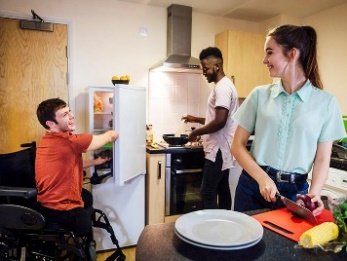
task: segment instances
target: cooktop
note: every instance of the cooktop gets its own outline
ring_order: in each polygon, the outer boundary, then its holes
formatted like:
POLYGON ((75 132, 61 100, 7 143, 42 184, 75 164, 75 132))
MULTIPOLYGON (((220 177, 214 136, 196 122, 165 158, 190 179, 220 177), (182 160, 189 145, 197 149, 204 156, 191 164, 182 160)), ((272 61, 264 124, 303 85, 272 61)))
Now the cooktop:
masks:
POLYGON ((343 170, 347 170, 347 148, 345 143, 343 144, 339 142, 335 142, 337 143, 333 143, 331 158, 330 163, 330 167, 343 170))
POLYGON ((165 148, 174 149, 178 149, 195 148, 203 148, 203 146, 202 142, 188 142, 187 144, 181 145, 171 145, 165 142, 160 142, 159 145, 165 148))

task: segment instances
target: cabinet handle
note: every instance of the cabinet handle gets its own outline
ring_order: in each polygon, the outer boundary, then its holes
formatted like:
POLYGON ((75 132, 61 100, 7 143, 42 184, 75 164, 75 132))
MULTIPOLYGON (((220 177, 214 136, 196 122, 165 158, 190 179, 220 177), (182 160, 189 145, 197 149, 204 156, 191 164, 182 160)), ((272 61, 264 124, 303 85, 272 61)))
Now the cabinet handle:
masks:
POLYGON ((232 81, 235 86, 235 76, 233 75, 232 74, 231 79, 232 81))
POLYGON ((157 178, 160 179, 161 179, 161 163, 162 165, 161 161, 158 161, 158 165, 157 174, 158 172, 157 178))
POLYGON ((230 78, 233 83, 234 85, 235 83, 235 76, 233 75, 232 74, 230 78))

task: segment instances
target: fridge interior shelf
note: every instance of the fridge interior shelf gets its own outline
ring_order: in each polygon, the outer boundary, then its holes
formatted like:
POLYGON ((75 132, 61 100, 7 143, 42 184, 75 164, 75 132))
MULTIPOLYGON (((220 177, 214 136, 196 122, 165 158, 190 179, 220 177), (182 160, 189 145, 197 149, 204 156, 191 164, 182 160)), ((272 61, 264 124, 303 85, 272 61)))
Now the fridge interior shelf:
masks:
POLYGON ((112 113, 108 112, 94 112, 94 115, 112 115, 112 113))

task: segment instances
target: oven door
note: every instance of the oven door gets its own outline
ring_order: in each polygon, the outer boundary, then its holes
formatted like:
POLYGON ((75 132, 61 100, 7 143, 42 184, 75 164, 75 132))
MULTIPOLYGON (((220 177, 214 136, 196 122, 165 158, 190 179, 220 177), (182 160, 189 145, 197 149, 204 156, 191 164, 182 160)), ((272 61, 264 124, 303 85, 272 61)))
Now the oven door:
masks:
POLYGON ((169 172, 167 176, 166 201, 166 216, 176 215, 181 214, 188 213, 193 211, 202 209, 201 190, 201 185, 203 173, 203 168, 197 168, 195 169, 174 169, 168 170, 169 172))

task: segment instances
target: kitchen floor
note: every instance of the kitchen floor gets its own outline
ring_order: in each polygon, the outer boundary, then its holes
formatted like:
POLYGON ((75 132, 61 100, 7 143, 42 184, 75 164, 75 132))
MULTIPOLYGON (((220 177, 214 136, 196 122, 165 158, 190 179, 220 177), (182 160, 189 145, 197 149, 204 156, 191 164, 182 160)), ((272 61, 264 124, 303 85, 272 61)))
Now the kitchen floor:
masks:
MULTIPOLYGON (((126 247, 122 248, 123 253, 126 255, 126 261, 135 261, 136 253, 136 246, 132 247, 126 247)), ((97 255, 97 260, 95 261, 105 261, 107 257, 108 257, 115 251, 104 251, 102 252, 98 252, 97 255)), ((175 215, 173 216, 165 217, 165 223, 169 223, 174 222, 182 215, 175 215)))
MULTIPOLYGON (((132 247, 126 247, 122 248, 123 253, 126 255, 126 261, 135 261, 136 253, 136 246, 132 247)), ((98 252, 97 255, 97 260, 95 261, 102 261, 106 260, 106 258, 110 256, 114 251, 105 251, 101 252, 98 252)), ((176 216, 165 217, 165 223, 175 222, 181 215, 174 215, 176 216)))

